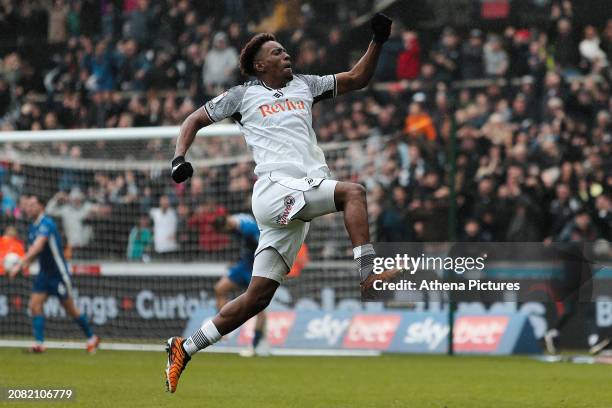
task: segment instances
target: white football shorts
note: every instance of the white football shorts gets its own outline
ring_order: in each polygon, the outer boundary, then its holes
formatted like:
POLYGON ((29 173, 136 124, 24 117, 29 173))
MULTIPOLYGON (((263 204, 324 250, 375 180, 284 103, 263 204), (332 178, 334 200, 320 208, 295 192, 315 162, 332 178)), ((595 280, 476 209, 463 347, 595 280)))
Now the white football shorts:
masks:
MULTIPOLYGON (((298 252, 306 237, 309 227, 309 221, 319 216, 331 213, 337 212, 334 199, 334 193, 337 181, 324 178, 317 178, 307 177, 299 178, 289 177, 272 172, 261 176, 255 183, 252 200, 252 209, 260 230, 260 235, 258 247, 255 253, 255 257, 266 248, 274 248, 283 259, 286 266, 285 276, 288 273, 295 260, 298 252)), ((261 276, 275 280, 280 283, 285 278, 256 261, 252 276, 261 276)))

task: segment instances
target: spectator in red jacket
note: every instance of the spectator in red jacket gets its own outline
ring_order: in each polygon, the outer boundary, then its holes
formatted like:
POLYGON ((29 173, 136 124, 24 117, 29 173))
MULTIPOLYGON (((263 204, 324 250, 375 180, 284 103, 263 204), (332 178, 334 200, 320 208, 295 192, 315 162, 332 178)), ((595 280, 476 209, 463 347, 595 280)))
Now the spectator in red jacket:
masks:
POLYGON ((200 250, 207 252, 214 252, 223 250, 229 247, 230 240, 229 236, 224 233, 217 232, 214 227, 214 223, 217 218, 221 216, 227 215, 227 211, 223 206, 215 204, 209 200, 200 204, 190 218, 187 225, 191 228, 196 228, 199 236, 198 241, 200 250))
POLYGON ((398 57, 396 71, 397 79, 405 79, 410 80, 414 79, 418 76, 420 69, 420 47, 416 32, 412 31, 405 31, 402 36, 404 47, 403 51, 401 51, 398 57))

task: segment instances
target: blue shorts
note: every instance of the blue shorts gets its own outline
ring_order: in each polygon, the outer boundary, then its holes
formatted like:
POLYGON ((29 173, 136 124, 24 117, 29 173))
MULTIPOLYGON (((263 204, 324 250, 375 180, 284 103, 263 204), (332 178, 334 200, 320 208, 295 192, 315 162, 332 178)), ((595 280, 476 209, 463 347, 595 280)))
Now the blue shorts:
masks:
POLYGON ((229 268, 228 278, 234 283, 239 286, 247 288, 251 280, 252 272, 252 263, 244 261, 240 261, 229 268))
POLYGON ((35 278, 33 282, 32 292, 37 293, 46 293, 49 295, 56 296, 61 300, 67 299, 72 293, 72 283, 69 276, 67 282, 63 279, 61 275, 48 275, 40 272, 35 278))

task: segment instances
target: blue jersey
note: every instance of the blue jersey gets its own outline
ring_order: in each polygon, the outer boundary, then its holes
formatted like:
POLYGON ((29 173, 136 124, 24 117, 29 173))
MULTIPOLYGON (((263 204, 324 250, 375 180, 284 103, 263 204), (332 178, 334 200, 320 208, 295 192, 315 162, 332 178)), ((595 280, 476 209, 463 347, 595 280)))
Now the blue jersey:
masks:
POLYGON ((28 244, 31 246, 38 237, 42 236, 47 238, 47 242, 38 257, 39 265, 39 274, 49 276, 58 276, 65 280, 69 280, 69 270, 63 254, 63 248, 60 234, 54 221, 47 214, 42 214, 35 222, 30 225, 28 232, 28 244))
POLYGON ((247 288, 251 279, 256 248, 257 249, 260 232, 255 220, 251 215, 245 214, 237 214, 233 216, 238 222, 237 229, 233 232, 233 236, 239 241, 240 249, 240 258, 237 263, 230 267, 228 277, 230 280, 239 286, 247 288))
POLYGON ((254 255, 258 245, 260 232, 256 221, 253 216, 246 214, 237 214, 232 216, 238 221, 238 228, 234 232, 234 237, 239 241, 240 249, 240 261, 248 262, 252 265, 254 261, 254 255))

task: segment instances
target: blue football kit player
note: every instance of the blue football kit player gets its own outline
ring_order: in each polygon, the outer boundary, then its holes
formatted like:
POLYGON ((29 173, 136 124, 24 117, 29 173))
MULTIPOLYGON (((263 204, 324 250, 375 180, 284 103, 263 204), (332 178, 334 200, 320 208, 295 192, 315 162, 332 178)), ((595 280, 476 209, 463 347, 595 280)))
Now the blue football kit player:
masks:
MULTIPOLYGON (((218 217, 215 221, 215 229, 218 231, 231 233, 235 239, 239 242, 239 258, 238 262, 231 266, 227 275, 222 277, 215 285, 215 292, 217 307, 218 311, 228 302, 230 293, 239 290, 243 291, 247 288, 251 280, 256 249, 258 245, 260 232, 256 220, 252 215, 246 214, 237 214, 218 217)), ((265 347, 258 347, 264 336, 266 317, 265 310, 256 315, 256 320, 252 344, 248 349, 241 352, 242 356, 250 357, 256 354, 262 355, 266 354, 265 347)))
POLYGON ((90 353, 95 353, 100 341, 99 337, 93 334, 86 315, 81 313, 75 304, 73 297, 73 289, 71 277, 67 263, 64 257, 60 234, 53 219, 44 213, 44 206, 39 196, 31 195, 25 201, 25 214, 33 221, 28 230, 28 249, 22 260, 9 271, 9 277, 13 277, 30 265, 38 257, 39 271, 33 281, 32 292, 29 303, 29 308, 31 315, 35 344, 30 351, 39 353, 45 351, 44 342, 44 332, 45 318, 43 312, 43 305, 49 296, 56 296, 60 301, 64 309, 74 320, 84 333, 87 338, 86 350, 90 353))

